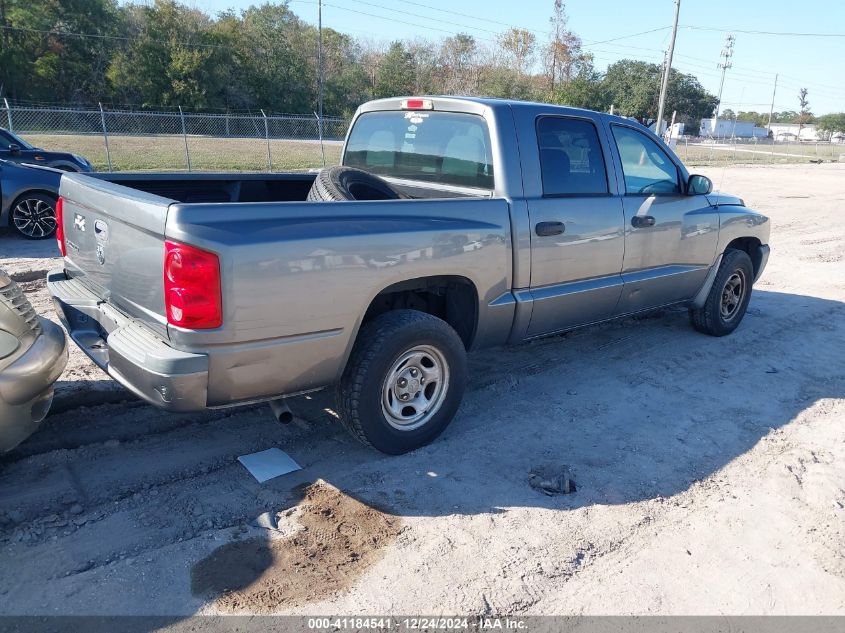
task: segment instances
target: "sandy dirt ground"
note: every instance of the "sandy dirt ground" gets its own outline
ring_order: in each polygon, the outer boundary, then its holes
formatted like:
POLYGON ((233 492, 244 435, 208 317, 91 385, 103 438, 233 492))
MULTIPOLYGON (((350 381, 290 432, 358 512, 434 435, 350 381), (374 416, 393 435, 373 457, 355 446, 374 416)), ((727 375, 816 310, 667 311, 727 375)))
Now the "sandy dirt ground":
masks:
MULTIPOLYGON (((130 398, 72 347, 69 365, 58 384, 54 411, 35 435, 0 461, 0 607, 1 614, 164 614, 178 616, 202 613, 396 614, 845 614, 845 164, 718 169, 704 173, 773 219, 771 260, 752 297, 747 317, 734 335, 719 339, 695 333, 681 309, 594 327, 516 347, 484 351, 471 356, 469 388, 456 420, 435 444, 399 458, 385 456, 356 444, 336 422, 330 393, 294 400, 295 422, 277 424, 266 405, 194 414, 167 414, 130 398), (272 447, 285 449, 304 469, 259 485, 237 461, 236 456, 272 447), (578 488, 572 495, 548 497, 529 485, 531 471, 542 467, 569 468, 578 488)), ((1 234, 0 266, 15 275, 40 313, 55 319, 42 278, 56 264, 54 243, 31 243, 1 234)))

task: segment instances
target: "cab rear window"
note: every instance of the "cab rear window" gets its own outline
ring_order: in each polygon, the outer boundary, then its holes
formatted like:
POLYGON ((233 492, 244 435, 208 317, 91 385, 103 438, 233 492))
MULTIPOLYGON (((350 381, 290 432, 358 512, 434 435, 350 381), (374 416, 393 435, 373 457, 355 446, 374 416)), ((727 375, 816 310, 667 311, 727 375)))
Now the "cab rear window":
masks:
POLYGON ((429 111, 380 111, 365 113, 359 117, 350 132, 347 142, 344 165, 355 167, 383 176, 492 190, 494 174, 488 129, 484 118, 472 114, 429 111))

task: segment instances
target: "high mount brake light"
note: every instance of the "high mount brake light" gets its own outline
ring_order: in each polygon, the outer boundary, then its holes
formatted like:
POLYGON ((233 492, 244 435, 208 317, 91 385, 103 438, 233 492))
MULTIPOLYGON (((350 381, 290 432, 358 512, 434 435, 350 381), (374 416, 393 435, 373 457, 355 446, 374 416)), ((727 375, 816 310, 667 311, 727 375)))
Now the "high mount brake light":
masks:
POLYGON ((429 99, 406 99, 401 101, 401 108, 407 110, 433 110, 433 102, 429 99))
POLYGON ((222 309, 220 267, 217 255, 190 245, 169 241, 165 241, 164 288, 166 316, 169 324, 190 329, 212 329, 222 326, 222 309))

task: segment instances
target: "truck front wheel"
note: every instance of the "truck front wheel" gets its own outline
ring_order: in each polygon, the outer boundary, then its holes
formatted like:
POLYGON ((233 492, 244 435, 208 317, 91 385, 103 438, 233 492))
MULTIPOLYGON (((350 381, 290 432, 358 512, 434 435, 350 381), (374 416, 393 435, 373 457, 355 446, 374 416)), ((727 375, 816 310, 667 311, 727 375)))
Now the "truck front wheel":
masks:
POLYGON ((731 333, 738 327, 744 316, 751 296, 753 279, 753 265, 747 253, 739 250, 729 250, 725 253, 713 284, 703 307, 698 309, 689 309, 691 324, 698 331, 715 336, 723 336, 731 333))
POLYGON ((463 396, 466 377, 466 351, 460 338, 452 327, 442 320, 429 314, 412 310, 395 310, 380 315, 362 327, 338 387, 337 398, 343 425, 360 441, 388 454, 401 454, 430 443, 448 426, 455 414, 463 396))

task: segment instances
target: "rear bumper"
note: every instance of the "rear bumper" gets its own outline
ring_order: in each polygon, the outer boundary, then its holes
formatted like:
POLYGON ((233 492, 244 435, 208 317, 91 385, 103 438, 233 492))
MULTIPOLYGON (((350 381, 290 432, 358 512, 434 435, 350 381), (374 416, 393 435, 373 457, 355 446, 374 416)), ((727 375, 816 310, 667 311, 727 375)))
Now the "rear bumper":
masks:
POLYGON ((172 411, 193 411, 206 409, 208 400, 208 355, 179 351, 169 346, 167 342, 147 327, 133 320, 98 298, 79 282, 68 278, 62 268, 50 272, 47 277, 47 285, 59 316, 66 327, 72 340, 102 369, 138 397, 158 407, 172 411))
POLYGON ((39 318, 42 331, 26 352, 0 373, 0 452, 5 452, 13 448, 34 432, 48 412, 53 396, 53 385, 65 368, 67 361, 67 353, 65 336, 61 328, 47 319, 39 318))

